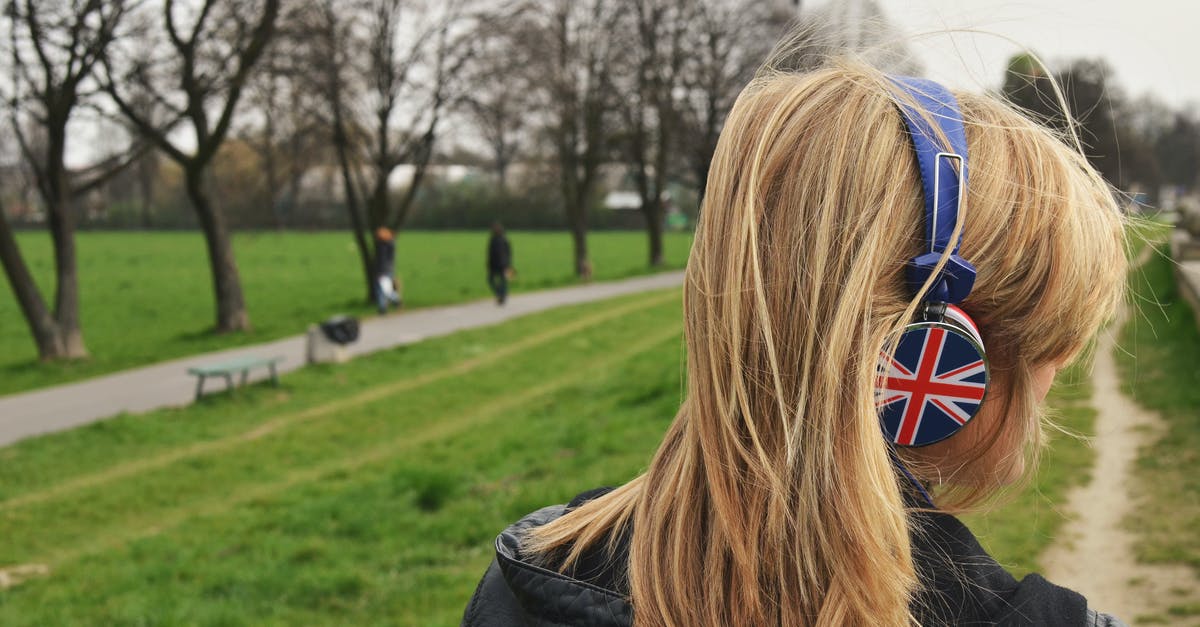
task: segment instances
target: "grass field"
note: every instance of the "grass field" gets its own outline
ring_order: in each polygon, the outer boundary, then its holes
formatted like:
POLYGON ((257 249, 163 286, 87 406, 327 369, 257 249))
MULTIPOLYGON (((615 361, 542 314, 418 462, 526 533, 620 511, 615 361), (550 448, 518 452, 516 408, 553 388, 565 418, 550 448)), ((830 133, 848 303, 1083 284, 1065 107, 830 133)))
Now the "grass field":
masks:
MULTIPOLYGON (((454 625, 489 559, 493 536, 510 521, 545 504, 560 503, 586 488, 622 483, 643 469, 679 404, 681 377, 680 297, 675 290, 555 310, 362 358, 348 364, 304 369, 283 377, 282 389, 254 386, 234 397, 217 395, 191 408, 122 417, 0 449, 0 577, 16 585, 0 586, 0 625, 263 625, 327 624, 454 625)), ((1023 571, 1030 568, 1061 519, 1053 507, 1071 481, 1080 481, 1087 454, 1079 441, 1059 438, 1034 493, 974 524, 1001 562, 1023 571)), ((1086 429, 1089 413, 1077 407, 1087 388, 1076 383, 1058 388, 1054 398, 1075 428, 1086 429)))
POLYGON ((556 311, 373 356, 339 368, 312 368, 285 377, 282 392, 263 387, 239 398, 217 398, 194 408, 123 418, 0 451, 0 564, 44 564, 50 573, 0 593, 0 624, 453 624, 487 560, 491 536, 508 520, 542 504, 560 501, 583 488, 623 480, 638 470, 679 402, 679 299, 674 292, 556 311))
MULTIPOLYGON (((302 332, 307 325, 339 312, 374 315, 365 302, 359 260, 350 236, 344 233, 241 233, 233 238, 253 332, 219 337, 210 332, 214 319, 214 304, 203 240, 199 233, 133 233, 80 233, 78 239, 83 331, 92 359, 72 364, 38 364, 35 347, 7 282, 0 286, 0 394, 60 383, 179 356, 272 339, 302 332)), ((398 238, 397 267, 404 284, 406 307, 425 307, 488 297, 484 266, 487 234, 455 232, 408 232, 398 238)), ((511 233, 515 264, 521 275, 512 285, 515 292, 574 283, 570 239, 565 233, 511 233)), ((638 232, 602 232, 588 237, 596 280, 614 279, 648 272, 645 234, 638 232)), ((46 233, 21 233, 18 241, 49 303, 53 302, 52 248, 46 233)), ((683 267, 690 247, 690 234, 668 233, 664 242, 667 267, 683 267)))
MULTIPOLYGON (((1130 524, 1138 531, 1137 557, 1144 561, 1188 564, 1200 573, 1200 336, 1192 312, 1177 290, 1171 261, 1161 247, 1142 268, 1131 275, 1130 283, 1137 309, 1123 330, 1117 358, 1127 385, 1126 392, 1141 405, 1158 412, 1166 423, 1167 431, 1150 446, 1139 452, 1136 471, 1141 497, 1130 524)), ((1183 615, 1200 614, 1200 605, 1173 607, 1171 613, 1183 615)))

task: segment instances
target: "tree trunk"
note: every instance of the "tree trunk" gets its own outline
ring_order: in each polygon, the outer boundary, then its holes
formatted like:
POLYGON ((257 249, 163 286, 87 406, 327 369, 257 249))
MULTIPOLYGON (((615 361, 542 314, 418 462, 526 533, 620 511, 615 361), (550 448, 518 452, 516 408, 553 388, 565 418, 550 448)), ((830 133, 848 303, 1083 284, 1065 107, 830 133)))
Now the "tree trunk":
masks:
POLYGON ((669 102, 670 94, 666 94, 656 106, 658 138, 656 143, 653 182, 654 196, 646 214, 650 248, 649 261, 651 267, 660 267, 664 264, 663 251, 663 232, 665 216, 664 196, 666 192, 669 160, 674 148, 673 125, 677 117, 675 111, 663 102, 669 102))
POLYGON ((356 240, 359 244, 359 250, 363 273, 365 291, 364 300, 369 304, 375 303, 375 292, 377 288, 377 279, 374 272, 375 264, 372 249, 367 243, 362 231, 356 228, 355 232, 356 240))
MULTIPOLYGON (((699 153, 694 156, 693 169, 696 179, 698 198, 702 205, 706 192, 708 177, 719 136, 721 125, 716 99, 710 96, 706 101, 706 107, 703 132, 699 153)), ((709 93, 715 92, 715 87, 710 87, 709 93)))
MULTIPOLYGON (((56 282, 54 313, 47 312, 36 286, 31 282, 32 291, 26 290, 24 298, 32 308, 27 309, 26 315, 32 326, 41 360, 86 358, 88 354, 84 344, 79 319, 78 283, 74 236, 75 222, 69 196, 69 186, 64 164, 66 115, 56 109, 51 113, 47 127, 47 146, 37 183, 47 216, 48 228, 53 241, 56 282), (44 315, 52 315, 53 325, 47 325, 39 319, 44 315)), ((16 262, 21 262, 14 238, 11 248, 16 262)), ((21 277, 19 271, 13 284, 15 289, 21 277)))
POLYGON ((334 101, 333 141, 341 175, 345 205, 350 217, 350 227, 362 265, 365 290, 364 300, 368 303, 374 302, 376 285, 373 270, 374 266, 372 253, 367 241, 367 232, 368 226, 362 215, 357 188, 348 153, 348 142, 341 116, 339 101, 334 101))
POLYGON ((591 278, 592 268, 588 258, 587 239, 586 200, 579 197, 587 198, 585 194, 572 194, 568 196, 569 207, 567 207, 568 221, 572 236, 574 255, 574 266, 577 277, 587 280, 591 278))
POLYGON ((575 271, 577 276, 586 280, 591 280, 592 270, 588 255, 586 235, 586 225, 573 220, 572 229, 572 236, 574 251, 574 257, 575 271))
POLYGON ((378 261, 377 240, 375 234, 377 229, 384 227, 390 228, 388 223, 390 211, 389 192, 387 181, 391 172, 378 171, 376 175, 378 177, 368 201, 368 218, 367 229, 363 233, 364 245, 369 252, 363 259, 369 298, 370 302, 374 302, 378 278, 376 270, 379 266, 378 261))
POLYGON ((710 166, 710 161, 705 161, 702 156, 696 159, 693 168, 693 173, 696 179, 696 189, 698 196, 698 200, 702 204, 705 197, 708 177, 710 166))
MULTIPOLYGON (((638 152, 635 157, 636 167, 635 178, 641 203, 640 210, 644 218, 649 244, 649 266, 658 267, 663 264, 662 242, 663 220, 663 207, 661 198, 664 181, 657 171, 652 180, 647 171, 647 165, 644 159, 644 152, 638 152)), ((661 164, 655 167, 666 168, 661 164)), ((640 145, 637 150, 642 151, 640 145)))
POLYGON ((64 163, 66 115, 54 115, 48 130, 48 144, 41 185, 49 230, 53 241, 56 279, 54 314, 58 342, 56 358, 76 359, 88 357, 80 328, 77 267, 74 236, 75 228, 75 214, 70 202, 69 184, 64 163))
POLYGON ((663 251, 663 223, 664 219, 661 201, 655 200, 647 204, 643 203, 642 212, 646 221, 646 227, 649 240, 649 264, 653 267, 660 267, 664 264, 663 251))
POLYGON ((47 206, 48 225, 54 244, 56 283, 55 304, 54 313, 60 352, 53 358, 79 359, 88 357, 80 326, 77 266, 74 233, 74 213, 66 200, 60 197, 51 201, 60 206, 47 206))
POLYGON ((587 280, 591 278, 592 269, 588 257, 586 234, 587 230, 586 209, 587 196, 585 183, 575 178, 577 174, 573 161, 567 160, 565 164, 560 166, 559 179, 561 192, 569 230, 572 236, 574 259, 574 270, 577 277, 587 280))
POLYGON ((367 225, 371 230, 388 225, 389 219, 388 177, 392 171, 379 168, 375 174, 375 182, 371 188, 370 196, 366 199, 367 219, 367 225))
POLYGON ((218 333, 250 330, 250 321, 245 306, 239 275, 227 225, 221 211, 212 204, 204 184, 205 172, 203 167, 191 165, 185 169, 186 190, 204 232, 216 298, 216 329, 218 333))
MULTIPOLYGON (((7 220, 2 207, 0 207, 0 261, 33 336, 41 360, 46 361, 70 358, 67 339, 59 332, 58 324, 47 308, 23 259, 11 228, 7 220)), ((77 345, 82 349, 82 339, 77 345)))

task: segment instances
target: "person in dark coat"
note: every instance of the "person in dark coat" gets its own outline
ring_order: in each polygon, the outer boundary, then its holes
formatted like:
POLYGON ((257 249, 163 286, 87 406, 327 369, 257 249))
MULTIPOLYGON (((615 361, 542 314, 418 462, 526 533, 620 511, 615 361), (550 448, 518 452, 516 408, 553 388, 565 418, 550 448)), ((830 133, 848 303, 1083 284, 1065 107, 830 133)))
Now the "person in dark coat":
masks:
POLYGON ((513 270, 511 246, 506 236, 502 225, 498 222, 494 222, 491 229, 491 235, 488 245, 487 261, 488 283, 495 296, 498 305, 503 305, 506 301, 508 284, 508 279, 513 270))
POLYGON ((463 613, 464 626, 794 626, 1033 625, 1079 627, 1121 624, 1098 610, 1108 599, 1088 599, 1032 573, 1018 580, 988 554, 958 517, 1031 476, 1044 434, 1041 408, 1058 370, 1079 356, 1122 300, 1127 268, 1124 219, 1105 181, 1080 153, 994 95, 951 91, 931 81, 885 75, 858 62, 843 61, 801 74, 768 71, 740 94, 719 137, 682 288, 686 384, 679 408, 645 471, 615 488, 582 493, 569 503, 539 509, 499 533, 494 557, 463 613))
POLYGON ((375 297, 378 310, 381 315, 387 313, 389 306, 399 308, 401 304, 401 297, 398 290, 395 277, 395 240, 394 233, 386 227, 381 227, 376 230, 374 243, 375 251, 376 268, 375 297))

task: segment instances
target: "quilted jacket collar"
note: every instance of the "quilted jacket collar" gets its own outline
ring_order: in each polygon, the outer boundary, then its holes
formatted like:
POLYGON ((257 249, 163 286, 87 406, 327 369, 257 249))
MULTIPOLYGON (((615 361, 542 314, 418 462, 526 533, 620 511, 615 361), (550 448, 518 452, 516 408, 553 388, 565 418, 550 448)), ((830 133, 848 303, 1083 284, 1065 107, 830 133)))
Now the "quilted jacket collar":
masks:
POLYGON ((531 528, 543 525, 560 517, 566 510, 565 506, 557 505, 544 508, 530 514, 503 531, 496 539, 497 562, 505 582, 526 613, 538 622, 554 625, 563 624, 602 627, 629 627, 632 623, 632 608, 620 594, 535 565, 521 557, 520 538, 531 528))

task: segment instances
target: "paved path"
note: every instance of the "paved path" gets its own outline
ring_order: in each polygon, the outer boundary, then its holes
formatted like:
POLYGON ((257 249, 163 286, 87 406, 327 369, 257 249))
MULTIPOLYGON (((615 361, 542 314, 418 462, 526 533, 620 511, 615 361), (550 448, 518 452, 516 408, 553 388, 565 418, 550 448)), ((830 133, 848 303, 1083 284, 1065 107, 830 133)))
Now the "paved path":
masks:
MULTIPOLYGON (((195 377, 186 374, 187 368, 244 356, 283 356, 280 372, 287 372, 303 366, 305 361, 305 335, 298 335, 265 343, 187 357, 77 382, 0 398, 0 447, 34 435, 68 429, 125 412, 143 412, 163 407, 188 405, 194 400, 195 377)), ((512 295, 503 308, 489 300, 451 306, 421 309, 363 321, 359 341, 349 347, 354 356, 412 343, 466 329, 494 324, 524 315, 564 305, 594 301, 622 295, 682 285, 683 272, 671 272, 637 278, 512 295)), ((220 389, 224 382, 215 379, 205 383, 211 389, 220 389)), ((261 380, 267 376, 264 370, 252 374, 251 381, 261 380)))

